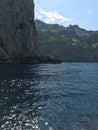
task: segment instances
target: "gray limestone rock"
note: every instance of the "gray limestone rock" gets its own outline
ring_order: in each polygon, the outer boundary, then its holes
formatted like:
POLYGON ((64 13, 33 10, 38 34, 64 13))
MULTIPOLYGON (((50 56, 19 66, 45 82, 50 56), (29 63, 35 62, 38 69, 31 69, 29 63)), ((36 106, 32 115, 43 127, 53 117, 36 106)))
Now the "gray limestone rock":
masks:
POLYGON ((1 57, 5 59, 7 58, 11 59, 18 58, 32 57, 36 55, 37 45, 37 37, 36 30, 34 22, 34 4, 33 0, 0 0, 0 59, 1 57))

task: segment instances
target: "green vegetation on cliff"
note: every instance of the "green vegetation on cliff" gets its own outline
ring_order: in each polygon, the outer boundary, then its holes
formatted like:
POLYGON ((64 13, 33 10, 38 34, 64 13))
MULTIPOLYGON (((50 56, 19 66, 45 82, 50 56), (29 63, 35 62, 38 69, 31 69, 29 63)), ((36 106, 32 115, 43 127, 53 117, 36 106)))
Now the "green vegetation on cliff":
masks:
POLYGON ((35 20, 36 27, 37 27, 39 43, 40 43, 40 51, 42 55, 50 55, 57 58, 62 60, 65 61, 98 61, 98 31, 88 31, 79 27, 78 25, 70 25, 69 27, 65 27, 57 24, 47 24, 39 20, 35 20))
POLYGON ((84 29, 82 29, 77 25, 70 25, 69 27, 65 27, 57 24, 47 24, 39 20, 35 20, 36 25, 38 32, 39 41, 42 43, 59 43, 69 45, 77 45, 81 46, 85 48, 91 48, 96 47, 98 46, 97 42, 98 44, 98 31, 88 31, 84 29))

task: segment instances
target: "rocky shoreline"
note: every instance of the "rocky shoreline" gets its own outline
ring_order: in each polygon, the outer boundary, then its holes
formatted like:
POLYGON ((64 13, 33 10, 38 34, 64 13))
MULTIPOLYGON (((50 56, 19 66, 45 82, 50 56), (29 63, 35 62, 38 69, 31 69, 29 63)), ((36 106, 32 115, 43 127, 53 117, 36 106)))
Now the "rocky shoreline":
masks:
POLYGON ((41 56, 37 56, 33 57, 21 58, 16 58, 11 60, 11 59, 6 60, 2 60, 1 59, 0 64, 45 64, 43 63, 48 64, 56 64, 61 63, 61 60, 54 58, 50 56, 45 56, 47 57, 41 56))

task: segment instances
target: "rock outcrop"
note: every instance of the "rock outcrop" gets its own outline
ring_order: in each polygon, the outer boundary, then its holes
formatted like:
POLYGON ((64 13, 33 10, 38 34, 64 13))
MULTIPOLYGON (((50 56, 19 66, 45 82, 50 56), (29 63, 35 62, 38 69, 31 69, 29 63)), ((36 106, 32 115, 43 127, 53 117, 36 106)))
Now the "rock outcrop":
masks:
POLYGON ((24 59, 30 57, 35 57, 37 48, 37 39, 36 30, 34 22, 34 4, 33 0, 0 0, 0 62, 5 61, 10 61, 14 59, 24 59))

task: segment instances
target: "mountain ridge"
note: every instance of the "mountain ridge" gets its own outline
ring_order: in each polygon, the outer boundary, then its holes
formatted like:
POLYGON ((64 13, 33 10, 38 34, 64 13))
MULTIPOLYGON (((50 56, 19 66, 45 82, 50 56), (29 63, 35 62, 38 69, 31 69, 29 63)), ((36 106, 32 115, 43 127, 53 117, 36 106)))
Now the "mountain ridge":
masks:
POLYGON ((63 61, 98 61, 98 31, 89 31, 81 28, 77 25, 70 25, 69 27, 65 27, 61 25, 55 24, 47 24, 39 20, 35 20, 35 22, 38 34, 38 38, 40 45, 40 51, 41 55, 49 55, 62 60, 63 61))

